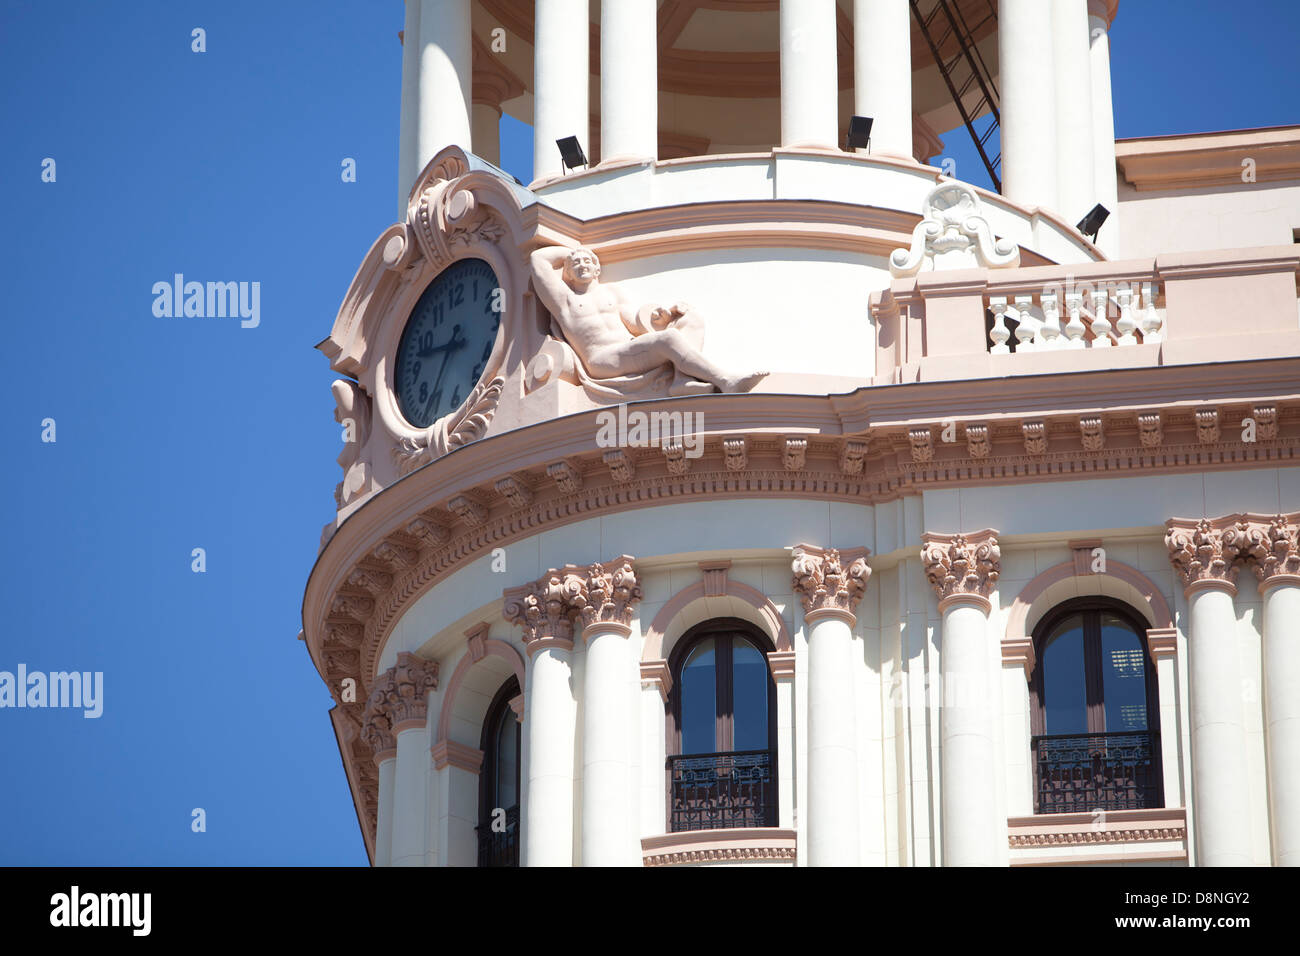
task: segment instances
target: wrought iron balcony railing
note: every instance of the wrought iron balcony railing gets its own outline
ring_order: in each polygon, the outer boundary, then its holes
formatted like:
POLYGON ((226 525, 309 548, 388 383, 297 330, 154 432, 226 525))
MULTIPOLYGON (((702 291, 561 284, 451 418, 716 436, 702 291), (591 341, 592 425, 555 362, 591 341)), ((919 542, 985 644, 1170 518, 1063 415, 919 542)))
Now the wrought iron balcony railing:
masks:
POLYGON ((1163 798, 1157 759, 1159 734, 1147 731, 1074 735, 1044 735, 1031 738, 1036 760, 1035 814, 1104 810, 1136 809, 1163 806, 1163 798))
POLYGON ((476 828, 478 840, 478 867, 519 867, 519 823, 520 807, 516 805, 505 809, 504 830, 500 831, 494 830, 492 817, 476 828))
POLYGON ((776 826, 776 783, 772 752, 764 750, 669 756, 668 761, 670 788, 670 832, 723 828, 766 827, 776 826))

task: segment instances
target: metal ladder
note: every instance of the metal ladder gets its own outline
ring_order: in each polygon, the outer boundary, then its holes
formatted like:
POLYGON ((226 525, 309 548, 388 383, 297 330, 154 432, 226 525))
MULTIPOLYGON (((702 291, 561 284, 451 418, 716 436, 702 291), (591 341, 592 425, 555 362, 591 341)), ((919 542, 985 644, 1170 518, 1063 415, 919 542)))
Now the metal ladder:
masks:
POLYGON ((1001 153, 991 159, 988 145, 1000 126, 999 95, 991 74, 972 38, 990 21, 997 22, 996 0, 965 4, 968 10, 975 8, 975 23, 969 23, 959 0, 937 0, 928 14, 922 15, 920 0, 910 0, 911 10, 967 129, 997 191, 1001 191, 1000 169, 1001 153), (975 121, 987 110, 992 119, 982 133, 976 130, 975 121), (955 38, 957 49, 946 61, 941 51, 955 38))

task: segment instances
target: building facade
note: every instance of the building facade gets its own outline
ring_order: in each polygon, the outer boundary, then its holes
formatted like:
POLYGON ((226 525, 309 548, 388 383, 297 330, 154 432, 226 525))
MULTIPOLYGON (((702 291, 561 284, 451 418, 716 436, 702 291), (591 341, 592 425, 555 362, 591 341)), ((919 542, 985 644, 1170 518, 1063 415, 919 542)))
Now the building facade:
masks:
POLYGON ((1109 63, 1118 0, 405 0, 398 221, 374 241, 321 348, 334 369, 343 476, 303 602, 303 638, 336 703, 330 713, 367 849, 374 865, 1300 865, 1300 245, 1300 127, 1114 141, 1109 63), (526 186, 497 168, 502 113, 534 125, 534 178, 526 186), (968 127, 996 190, 972 185, 940 161, 939 130, 968 127))

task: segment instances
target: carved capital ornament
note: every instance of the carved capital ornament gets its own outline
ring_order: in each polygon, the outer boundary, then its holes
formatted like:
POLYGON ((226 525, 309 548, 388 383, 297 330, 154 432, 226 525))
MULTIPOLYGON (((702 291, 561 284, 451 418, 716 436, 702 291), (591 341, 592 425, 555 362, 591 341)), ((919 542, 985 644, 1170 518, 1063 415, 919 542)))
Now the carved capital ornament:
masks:
POLYGON ((978 604, 987 611, 989 607, 989 596, 1000 575, 1000 550, 995 529, 986 529, 981 531, 963 535, 928 534, 924 536, 921 556, 926 576, 939 599, 941 611, 950 604, 965 600, 978 604))
POLYGON ((824 550, 810 545, 800 545, 793 549, 792 571, 794 592, 799 596, 807 619, 823 615, 839 615, 853 624, 857 607, 865 591, 871 570, 866 561, 869 551, 863 548, 842 552, 833 548, 824 550))
POLYGON ((361 735, 377 759, 396 748, 396 733, 402 729, 403 724, 422 722, 427 719, 428 692, 437 688, 439 663, 422 659, 409 652, 401 652, 395 665, 386 671, 376 680, 363 712, 361 724, 361 735))
POLYGON ((635 605, 642 599, 642 590, 636 574, 633 557, 622 555, 612 560, 583 567, 571 565, 550 571, 537 581, 506 591, 503 617, 523 629, 525 644, 530 655, 547 645, 567 650, 572 648, 575 622, 581 620, 584 626, 610 626, 629 631, 635 605))
POLYGON ((1228 519, 1211 520, 1204 518, 1193 521, 1170 519, 1167 523, 1166 543, 1172 565, 1182 578, 1187 593, 1206 587, 1218 587, 1235 594, 1237 577, 1240 569, 1238 558, 1244 539, 1244 532, 1237 528, 1236 515, 1228 519))

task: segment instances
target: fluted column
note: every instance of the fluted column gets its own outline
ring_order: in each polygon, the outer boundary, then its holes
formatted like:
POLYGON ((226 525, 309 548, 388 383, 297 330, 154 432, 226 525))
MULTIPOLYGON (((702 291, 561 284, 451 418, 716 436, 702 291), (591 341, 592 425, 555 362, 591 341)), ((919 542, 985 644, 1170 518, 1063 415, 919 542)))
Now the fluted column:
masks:
POLYGON ((573 862, 573 796, 574 760, 577 706, 572 687, 573 608, 563 572, 553 570, 535 582, 505 591, 504 618, 522 628, 530 662, 523 728, 529 757, 521 817, 522 837, 522 863, 526 866, 570 866, 573 862))
POLYGON ((992 605, 988 597, 1000 574, 1000 553, 995 530, 987 529, 967 535, 924 534, 921 555, 926 575, 938 598, 942 622, 940 642, 941 832, 944 866, 996 866, 1000 861, 997 843, 1005 841, 1006 821, 997 814, 993 733, 998 695, 990 655, 988 617, 992 605))
POLYGON ((1257 575, 1263 606, 1263 655, 1265 730, 1274 866, 1300 866, 1300 512, 1270 517, 1259 515, 1243 515, 1245 564, 1257 575))
POLYGON ((471 0, 421 0, 419 23, 418 105, 414 178, 442 148, 454 144, 471 151, 470 99, 472 76, 471 0))
POLYGON ((780 0, 780 81, 781 145, 788 147, 807 146, 836 148, 838 144, 838 94, 836 0, 780 0))
POLYGON ((396 663, 376 680, 364 711, 363 726, 378 751, 380 763, 380 824, 390 836, 391 848, 384 865, 427 865, 429 803, 428 780, 431 761, 427 745, 427 726, 428 694, 436 688, 439 668, 437 662, 424 660, 408 652, 400 652, 396 663), (391 801, 385 794, 384 763, 392 764, 390 774, 391 801))
POLYGON ((655 0, 601 0, 601 134, 600 153, 602 162, 631 158, 657 158, 658 123, 657 55, 657 5, 655 0))
MULTIPOLYGON (((589 17, 587 0, 535 0, 534 88, 534 181, 562 173, 561 157, 555 141, 568 136, 577 136, 584 150, 591 154, 588 105, 589 97, 589 17)), ((639 42, 654 43, 653 33, 639 42)))
POLYGON ((1092 118, 1093 171, 1096 200, 1112 213, 1098 236, 1097 243, 1113 260, 1120 257, 1120 225, 1118 213, 1117 172, 1110 60, 1109 29, 1106 0, 1088 0, 1089 50, 1092 118))
POLYGON ((855 114, 873 118, 872 151, 912 160, 912 107, 911 14, 908 0, 854 0, 854 52, 855 114))
POLYGON ((417 166, 417 136, 419 101, 419 84, 420 14, 422 0, 405 0, 405 15, 402 39, 402 87, 399 129, 399 210, 397 221, 404 222, 407 214, 407 199, 419 170, 417 166))
POLYGON ((857 609, 870 575, 866 548, 843 552, 802 545, 795 547, 792 565, 794 591, 802 602, 809 651, 808 702, 808 772, 807 861, 810 866, 852 866, 860 864, 858 758, 853 692, 855 668, 852 641, 857 609))
POLYGON ((630 556, 621 556, 605 565, 596 564, 574 575, 580 586, 573 602, 580 608, 587 657, 583 677, 582 772, 582 865, 587 866, 619 866, 636 862, 629 851, 637 836, 628 752, 631 684, 629 677, 628 640, 633 612, 642 595, 630 556))
POLYGON ((1252 864, 1249 796, 1245 755, 1246 741, 1236 640, 1236 617, 1234 608, 1240 539, 1234 521, 1187 520, 1171 519, 1167 524, 1166 540, 1172 563, 1183 579, 1189 610, 1189 683, 1193 794, 1198 866, 1246 866, 1252 864))
POLYGON ((1044 0, 999 0, 998 18, 1000 117, 1002 160, 1001 170, 1002 192, 1007 198, 1025 205, 1058 210, 1057 136, 1053 117, 1056 107, 1053 55, 1052 5, 1044 0))
POLYGON ((1059 210, 1071 225, 1078 222, 1097 202, 1094 180, 1095 154, 1093 143, 1094 118, 1092 100, 1091 64, 1087 0, 1052 0, 1052 40, 1057 147, 1059 210))

